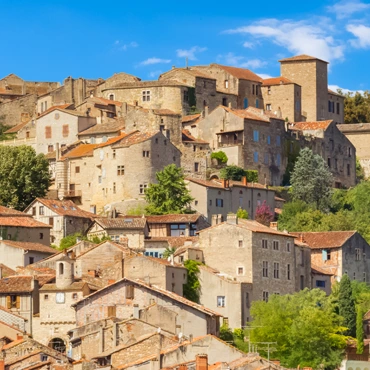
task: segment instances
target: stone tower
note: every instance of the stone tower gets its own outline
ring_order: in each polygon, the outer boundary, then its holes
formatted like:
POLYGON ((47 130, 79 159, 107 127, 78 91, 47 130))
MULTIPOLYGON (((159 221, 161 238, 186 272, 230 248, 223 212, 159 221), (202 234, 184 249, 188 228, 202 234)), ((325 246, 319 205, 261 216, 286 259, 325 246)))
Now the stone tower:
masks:
POLYGON ((67 287, 71 285, 74 281, 74 261, 66 255, 56 262, 56 284, 57 288, 62 289, 67 287))
POLYGON ((306 117, 306 121, 315 121, 328 119, 328 77, 327 68, 328 62, 306 55, 300 55, 280 60, 281 66, 281 76, 287 78, 301 86, 302 90, 302 115, 306 117))

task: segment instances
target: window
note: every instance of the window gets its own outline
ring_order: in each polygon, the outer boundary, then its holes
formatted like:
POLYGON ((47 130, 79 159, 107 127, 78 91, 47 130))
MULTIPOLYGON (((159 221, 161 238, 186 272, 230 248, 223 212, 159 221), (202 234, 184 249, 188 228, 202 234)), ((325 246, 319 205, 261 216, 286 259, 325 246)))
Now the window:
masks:
POLYGON ((273 241, 273 250, 279 250, 279 241, 273 241))
POLYGON ((267 111, 271 111, 271 104, 266 104, 266 109, 267 111))
POLYGON ((227 98, 222 98, 222 104, 223 106, 227 106, 228 105, 227 100, 227 98))
POLYGON ((39 215, 44 215, 44 206, 39 206, 39 215))
POLYGON ((255 163, 258 163, 258 152, 254 152, 253 157, 255 163))
POLYGON ((63 125, 62 130, 62 136, 64 137, 68 137, 69 135, 69 125, 67 124, 65 125, 63 125))
POLYGON ((253 83, 252 88, 252 94, 255 95, 255 86, 253 83))
POLYGON ((36 207, 32 207, 32 215, 35 216, 36 216, 36 207))
POLYGON ((356 273, 354 271, 353 276, 353 280, 356 280, 356 273))
POLYGON ((109 100, 114 100, 114 95, 112 94, 109 95, 109 100))
POLYGON ((112 156, 113 159, 117 158, 116 157, 116 151, 117 150, 113 149, 112 156))
POLYGON ((225 307, 225 296, 217 296, 217 307, 225 307))
POLYGON ((75 300, 79 299, 78 298, 78 294, 77 293, 73 293, 72 295, 72 299, 75 300))
POLYGON ((147 101, 148 103, 151 99, 150 98, 150 91, 142 91, 142 101, 147 101))
POLYGON ((124 165, 119 165, 121 166, 117 166, 117 176, 120 176, 124 175, 124 165))
POLYGON ((330 260, 331 258, 331 251, 326 249, 323 249, 322 252, 322 259, 323 261, 330 260))
POLYGON ((143 157, 149 157, 149 151, 143 151, 143 157))
POLYGON ((248 108, 248 98, 244 98, 243 105, 244 109, 248 108))
POLYGON ((264 164, 268 165, 269 163, 269 155, 270 154, 266 153, 264 155, 264 164))
POLYGON ((229 82, 230 81, 226 80, 224 82, 224 86, 227 90, 229 87, 229 82))
POLYGON ((256 99, 256 108, 259 108, 259 101, 260 100, 256 99))
POLYGON ((116 194, 116 184, 117 183, 113 182, 113 194, 116 194))
POLYGON ((243 247, 243 240, 239 240, 238 243, 238 247, 241 248, 243 247))
POLYGON ((48 300, 49 299, 49 295, 48 294, 44 294, 44 300, 48 300))
POLYGON ((321 280, 317 280, 316 283, 316 287, 320 287, 325 288, 325 281, 321 280))
POLYGON ((244 267, 238 267, 237 270, 237 274, 240 275, 244 275, 244 267))
POLYGON ((281 165, 281 156, 278 152, 276 159, 276 163, 278 167, 281 165))
POLYGON ((287 264, 287 280, 291 280, 291 265, 289 264, 287 264))
POLYGON ((363 272, 363 282, 366 282, 366 272, 363 272))
POLYGON ((147 188, 147 184, 140 184, 139 191, 140 194, 145 194, 145 189, 147 188))
POLYGON ((34 262, 34 257, 29 257, 29 264, 33 264, 34 262))
POLYGON ((281 139, 280 135, 277 135, 276 138, 276 145, 279 146, 281 145, 281 139))
POLYGON ((270 145, 271 143, 271 137, 269 136, 267 136, 267 144, 270 145))
POLYGON ((291 245, 288 241, 286 246, 287 246, 286 250, 287 248, 287 252, 291 252, 291 245))
POLYGON ((337 110, 336 113, 339 114, 340 114, 340 104, 338 101, 336 105, 337 110))
POLYGON ((246 307, 249 308, 250 307, 250 303, 249 294, 250 293, 246 292, 246 307))
POLYGON ((269 294, 267 291, 263 291, 263 300, 264 302, 268 302, 269 294))
POLYGON ((49 154, 51 152, 53 152, 54 148, 55 147, 51 144, 52 145, 48 145, 48 150, 49 154))
POLYGON ((98 177, 98 183, 101 184, 102 182, 102 177, 100 174, 98 177))
POLYGON ((357 248, 355 250, 356 261, 359 261, 361 259, 360 256, 360 250, 361 249, 357 248))
POLYGON ((200 163, 196 162, 194 164, 194 172, 198 172, 199 170, 199 164, 200 163))
POLYGON ((170 236, 185 236, 186 226, 186 224, 171 224, 170 227, 170 236))
POLYGON ((167 140, 164 140, 164 145, 167 145, 167 140))
POLYGON ((212 199, 209 200, 209 205, 212 206, 212 199))
POLYGON ((44 112, 44 104, 45 103, 41 102, 41 112, 44 112))
POLYGON ((264 239, 262 241, 262 248, 264 249, 268 249, 268 240, 264 239))
POLYGON ((279 279, 279 263, 274 263, 274 277, 275 279, 279 279))
POLYGON ((125 293, 126 299, 133 299, 134 297, 134 286, 131 285, 127 285, 125 289, 126 291, 125 293))
POLYGON ((19 309, 20 307, 20 296, 12 295, 6 296, 7 306, 8 309, 15 308, 19 309))
POLYGON ((350 168, 350 164, 347 164, 347 174, 349 177, 351 173, 350 168))
POLYGON ((183 96, 183 100, 184 102, 188 102, 189 100, 189 94, 187 88, 185 91, 184 89, 183 96))
POLYGON ((75 171, 76 175, 78 173, 80 173, 80 167, 78 166, 75 167, 75 171))
POLYGON ((304 288, 304 275, 300 275, 300 290, 303 290, 304 288))
POLYGON ((253 130, 253 140, 256 142, 260 141, 259 140, 259 131, 257 130, 253 130))
POLYGON ((223 207, 223 199, 216 199, 216 207, 223 207))
POLYGON ((263 261, 263 277, 268 277, 268 261, 263 261))
POLYGON ((46 126, 45 129, 45 138, 48 139, 52 138, 52 130, 51 126, 46 126))
POLYGON ((331 167, 331 158, 327 158, 327 164, 330 169, 331 167))

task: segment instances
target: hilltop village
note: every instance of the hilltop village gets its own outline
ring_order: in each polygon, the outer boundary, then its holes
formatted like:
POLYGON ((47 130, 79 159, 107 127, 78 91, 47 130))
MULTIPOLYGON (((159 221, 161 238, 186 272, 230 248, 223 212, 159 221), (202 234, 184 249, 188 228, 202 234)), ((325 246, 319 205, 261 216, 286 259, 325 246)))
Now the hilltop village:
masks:
MULTIPOLYGON (((0 205, 0 370, 70 370, 114 369, 141 370, 232 370, 283 369, 279 362, 264 358, 254 347, 247 353, 219 338, 221 328, 244 329, 252 320, 251 307, 253 302, 268 301, 272 295, 284 295, 317 288, 329 296, 334 285, 346 274, 351 280, 368 283, 370 276, 370 245, 356 230, 309 232, 280 231, 277 220, 286 200, 276 193, 292 163, 294 156, 306 147, 323 159, 332 176, 332 188, 347 189, 356 186, 356 155, 366 175, 370 175, 369 156, 365 145, 370 124, 344 124, 344 96, 328 89, 328 63, 313 56, 299 55, 280 60, 281 76, 264 79, 247 69, 215 64, 170 69, 153 81, 143 81, 138 77, 122 72, 105 79, 67 78, 62 83, 26 81, 12 73, 0 80, 0 124, 6 127, 1 147, 29 146, 48 160, 51 184, 44 197, 37 197, 23 209, 17 210, 7 204, 0 205), (191 199, 186 213, 166 214, 145 214, 147 188, 158 181, 157 173, 171 165, 181 168, 191 199), (220 176, 226 166, 238 166, 254 174, 253 181, 246 175, 237 180, 220 176), (189 267, 195 261, 199 286, 193 299, 189 291, 195 276, 189 267), (256 217, 262 206, 273 213, 268 223, 257 222, 256 217), (79 234, 74 244, 64 249, 60 248, 66 237, 79 234), (244 210, 249 217, 240 217, 239 210, 244 210)), ((347 353, 347 361, 364 359, 357 357, 347 353)), ((370 329, 365 315, 364 326, 370 329)))

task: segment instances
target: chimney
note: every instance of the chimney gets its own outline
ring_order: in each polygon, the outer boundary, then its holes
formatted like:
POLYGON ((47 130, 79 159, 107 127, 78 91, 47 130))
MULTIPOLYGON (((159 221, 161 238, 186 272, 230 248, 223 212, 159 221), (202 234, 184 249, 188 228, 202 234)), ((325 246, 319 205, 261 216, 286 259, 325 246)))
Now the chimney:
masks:
POLYGON ((139 319, 139 306, 138 304, 134 304, 133 307, 133 316, 135 319, 139 319))
POLYGON ((303 234, 300 234, 299 239, 300 242, 304 243, 304 239, 303 234))
POLYGON ((245 176, 244 175, 241 179, 243 185, 246 186, 247 186, 248 182, 247 181, 247 177, 245 176))
POLYGON ((187 366, 183 364, 181 365, 179 365, 178 370, 187 370, 187 366))
POLYGON ((221 179, 221 186, 224 188, 229 188, 229 180, 227 179, 221 179))
POLYGON ((270 228, 277 231, 278 229, 278 222, 270 222, 270 228))
POLYGON ((200 354, 196 356, 196 369, 194 370, 208 370, 208 358, 207 354, 200 354))
POLYGON ((231 110, 232 106, 231 102, 230 101, 228 104, 228 108, 230 108, 231 110))
POLYGON ((17 339, 15 340, 19 340, 23 339, 23 335, 21 334, 17 334, 17 339))
POLYGON ((207 117, 209 112, 209 108, 210 107, 206 106, 204 108, 204 116, 207 117))
POLYGON ((219 215, 215 214, 213 216, 212 214, 211 226, 214 226, 218 224, 218 216, 219 215))
POLYGON ((60 158, 60 152, 59 143, 56 143, 56 160, 58 161, 60 158))
POLYGON ((237 225, 238 223, 238 218, 236 214, 228 214, 227 217, 227 223, 230 224, 237 225))
POLYGON ((170 257, 170 262, 173 267, 174 264, 174 254, 171 254, 170 257))

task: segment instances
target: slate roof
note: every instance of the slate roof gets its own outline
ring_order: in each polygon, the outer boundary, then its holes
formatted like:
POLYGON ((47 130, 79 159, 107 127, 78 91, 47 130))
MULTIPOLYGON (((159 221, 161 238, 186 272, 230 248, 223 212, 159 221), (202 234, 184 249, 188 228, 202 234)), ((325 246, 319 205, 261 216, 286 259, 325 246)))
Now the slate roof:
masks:
POLYGON ((166 215, 160 215, 146 216, 148 223, 193 223, 197 222, 197 221, 201 215, 199 214, 168 214, 166 215))
POLYGON ((329 231, 327 232, 293 232, 289 234, 293 235, 297 237, 302 237, 304 242, 312 249, 317 249, 340 248, 350 238, 358 232, 354 231, 329 231))
POLYGON ((147 223, 147 219, 146 218, 125 216, 126 217, 110 218, 104 217, 100 217, 95 219, 95 222, 105 229, 144 229, 147 223))
POLYGON ((300 54, 302 55, 293 56, 293 57, 286 58, 279 60, 280 64, 282 62, 287 62, 304 61, 310 61, 317 60, 322 61, 328 64, 330 64, 329 63, 321 59, 304 54, 300 54))
POLYGON ((97 124, 79 133, 78 132, 78 136, 83 136, 95 134, 101 134, 118 133, 122 130, 124 129, 125 125, 122 121, 117 121, 119 122, 112 122, 101 124, 97 124))
POLYGON ((216 66, 232 75, 233 76, 239 79, 247 80, 252 81, 261 82, 264 80, 263 79, 253 72, 247 69, 221 65, 219 64, 211 64, 211 66, 216 66))
POLYGON ((332 122, 332 120, 327 120, 323 121, 319 121, 303 122, 298 122, 292 123, 289 125, 289 129, 296 130, 304 131, 309 130, 326 130, 328 127, 332 122))
POLYGON ((18 241, 6 240, 2 240, 1 243, 13 247, 25 250, 40 252, 45 253, 54 254, 58 251, 48 246, 39 243, 35 243, 18 241))

